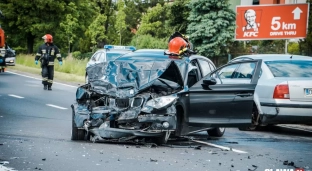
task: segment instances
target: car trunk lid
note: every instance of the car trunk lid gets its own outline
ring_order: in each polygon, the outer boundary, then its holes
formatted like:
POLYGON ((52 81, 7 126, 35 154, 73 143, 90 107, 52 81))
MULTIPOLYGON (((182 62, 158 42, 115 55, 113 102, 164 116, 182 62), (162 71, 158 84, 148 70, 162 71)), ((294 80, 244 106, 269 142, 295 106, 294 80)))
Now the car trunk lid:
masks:
POLYGON ((301 78, 297 80, 288 80, 289 89, 290 99, 292 101, 305 101, 309 102, 312 101, 312 82, 311 78, 301 78))

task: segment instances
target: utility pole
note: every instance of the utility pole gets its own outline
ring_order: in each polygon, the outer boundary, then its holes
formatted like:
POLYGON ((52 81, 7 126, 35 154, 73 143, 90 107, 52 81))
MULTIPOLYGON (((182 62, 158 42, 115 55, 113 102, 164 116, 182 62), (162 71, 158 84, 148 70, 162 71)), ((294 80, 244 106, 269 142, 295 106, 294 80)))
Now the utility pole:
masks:
POLYGON ((289 53, 288 52, 288 39, 286 39, 285 42, 285 54, 289 53))

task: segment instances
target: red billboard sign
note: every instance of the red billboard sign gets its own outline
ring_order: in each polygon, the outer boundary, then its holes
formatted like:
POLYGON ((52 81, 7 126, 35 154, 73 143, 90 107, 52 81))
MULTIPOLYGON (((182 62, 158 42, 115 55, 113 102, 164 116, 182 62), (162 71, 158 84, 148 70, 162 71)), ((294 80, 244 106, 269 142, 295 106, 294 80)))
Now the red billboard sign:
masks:
POLYGON ((280 39, 284 39, 305 38, 307 34, 308 20, 309 8, 309 4, 287 4, 283 5, 264 5, 242 6, 236 6, 236 29, 235 40, 259 40, 280 39))

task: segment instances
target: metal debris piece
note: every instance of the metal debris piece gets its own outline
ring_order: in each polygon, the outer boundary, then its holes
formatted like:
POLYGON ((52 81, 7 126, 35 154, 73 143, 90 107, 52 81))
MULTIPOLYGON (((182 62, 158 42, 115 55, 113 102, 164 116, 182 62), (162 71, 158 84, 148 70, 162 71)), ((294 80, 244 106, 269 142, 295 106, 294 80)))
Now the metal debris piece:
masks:
POLYGON ((294 162, 290 161, 292 162, 288 163, 289 166, 294 166, 294 162))
POLYGON ((43 158, 42 161, 46 161, 46 158, 43 158))
POLYGON ((150 148, 156 148, 157 146, 157 144, 153 143, 146 143, 145 145, 150 148))
POLYGON ((288 160, 287 160, 283 162, 283 165, 288 165, 288 160))
POLYGON ((203 146, 197 146, 193 149, 197 150, 201 150, 201 147, 203 146))
POLYGON ((158 160, 150 158, 150 162, 157 162, 158 160))
POLYGON ((253 169, 249 169, 248 167, 248 171, 254 171, 259 167, 255 165, 253 165, 251 166, 255 168, 253 169))

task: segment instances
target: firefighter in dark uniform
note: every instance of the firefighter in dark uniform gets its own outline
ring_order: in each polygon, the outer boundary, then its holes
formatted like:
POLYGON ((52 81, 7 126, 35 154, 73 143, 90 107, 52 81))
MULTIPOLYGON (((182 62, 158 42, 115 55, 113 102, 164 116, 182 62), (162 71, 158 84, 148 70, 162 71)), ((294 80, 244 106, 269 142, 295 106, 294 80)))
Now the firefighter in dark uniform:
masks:
POLYGON ((35 62, 36 66, 38 63, 38 59, 41 63, 42 73, 42 83, 44 86, 44 90, 52 90, 53 79, 54 73, 54 62, 56 57, 59 62, 59 65, 62 65, 62 60, 61 56, 60 51, 57 46, 53 44, 53 39, 52 35, 48 34, 47 34, 42 37, 43 38, 45 43, 44 44, 40 46, 35 58, 35 62))

